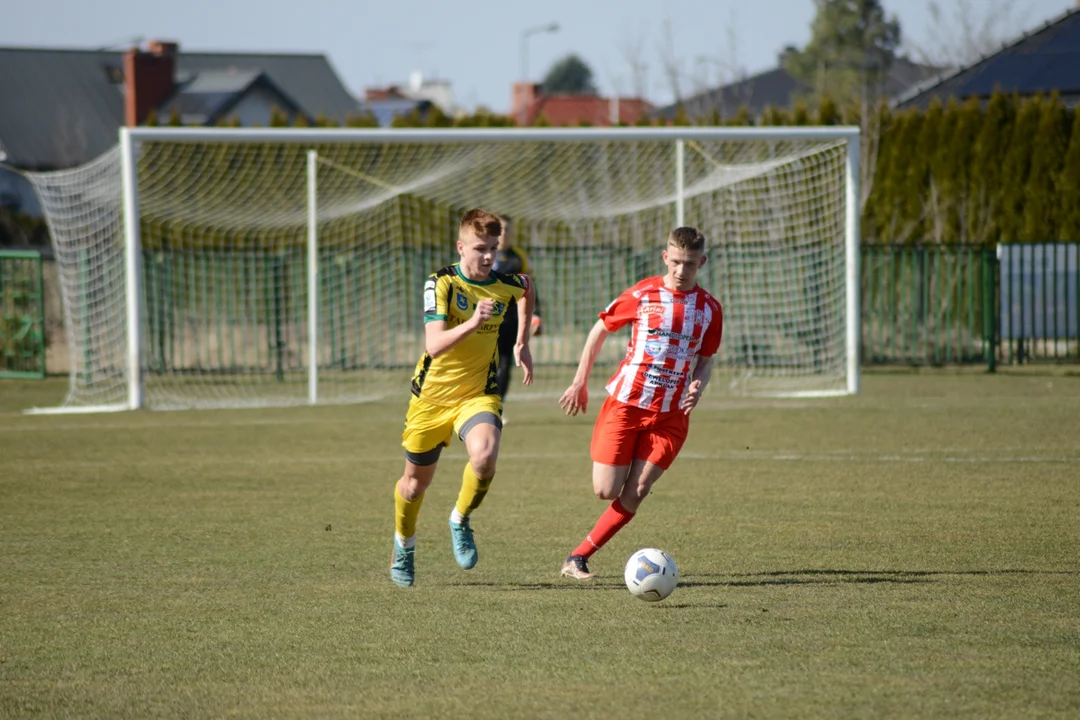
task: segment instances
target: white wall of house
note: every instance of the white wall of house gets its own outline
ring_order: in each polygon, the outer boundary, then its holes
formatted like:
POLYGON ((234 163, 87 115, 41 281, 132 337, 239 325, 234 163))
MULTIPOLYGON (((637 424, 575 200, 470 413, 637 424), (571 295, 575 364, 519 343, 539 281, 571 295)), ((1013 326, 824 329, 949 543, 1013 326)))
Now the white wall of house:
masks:
POLYGON ((451 83, 446 80, 425 78, 421 72, 415 71, 411 74, 408 87, 402 89, 402 93, 407 97, 414 99, 428 100, 437 106, 446 114, 453 115, 456 109, 454 103, 451 83))

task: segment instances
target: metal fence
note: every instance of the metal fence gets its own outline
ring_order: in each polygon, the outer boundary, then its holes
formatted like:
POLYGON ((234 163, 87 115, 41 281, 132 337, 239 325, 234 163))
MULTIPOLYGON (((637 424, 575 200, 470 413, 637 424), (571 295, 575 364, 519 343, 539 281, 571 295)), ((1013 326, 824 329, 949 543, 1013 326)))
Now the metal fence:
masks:
POLYGON ((45 307, 42 259, 40 253, 33 251, 0 250, 0 378, 43 378, 45 374, 45 307))
POLYGON ((864 246, 862 253, 862 357, 865 364, 889 364, 931 365, 985 363, 992 372, 999 363, 1016 364, 1036 362, 1080 362, 1080 243, 1001 244, 996 248, 957 246, 864 246))
MULTIPOLYGON (((863 364, 949 365, 1015 363, 1038 361, 1080 361, 1078 269, 1079 243, 1048 244, 1003 245, 998 248, 927 245, 866 245, 861 254, 862 356, 863 364)), ((279 253, 221 253, 203 252, 147 254, 148 371, 177 372, 208 365, 224 371, 282 373, 303 364, 303 354, 296 351, 306 300, 302 258, 279 253), (185 352, 180 336, 186 305, 202 297, 202 321, 213 326, 215 358, 195 347, 185 352), (241 316, 253 330, 245 335, 241 316)), ((337 368, 378 367, 397 361, 395 353, 368 355, 355 324, 354 306, 366 304, 365 288, 396 281, 398 287, 420 287, 428 270, 455 258, 429 248, 416 248, 395 264, 401 277, 387 278, 383 270, 348 254, 328 254, 320 260, 325 334, 330 346, 324 362, 337 368)), ((593 305, 612 296, 632 278, 656 269, 653 254, 606 247, 600 255, 612 272, 589 272, 588 277, 610 287, 575 288, 573 295, 593 305)), ((555 267, 541 293, 548 308, 574 307, 559 277, 583 258, 552 258, 539 251, 533 255, 537 265, 555 267)), ((398 299, 403 317, 420 320, 414 292, 398 299)))
POLYGON ((959 246, 909 246, 872 245, 863 247, 861 263, 862 333, 862 362, 869 364, 898 364, 921 365, 987 363, 992 358, 996 261, 993 249, 959 246))
MULTIPOLYGON (((958 246, 866 245, 861 256, 862 360, 865 365, 897 364, 914 365, 984 364, 992 371, 999 363, 1080 362, 1080 243, 1006 244, 995 248, 958 246)), ((294 351, 303 325, 306 297, 301 259, 277 253, 147 253, 145 259, 147 346, 145 356, 149 372, 181 372, 199 369, 282 374, 303 364, 303 355, 294 351), (190 329, 191 302, 201 304, 201 333, 190 329), (201 348, 202 338, 212 336, 212 342, 201 348)), ((46 341, 41 254, 33 251, 0 251, 0 377, 44 377, 46 341)), ((336 368, 376 367, 397 362, 399 353, 370 353, 381 344, 358 334, 355 308, 371 304, 370 291, 389 280, 359 256, 328 255, 321 260, 322 301, 325 305, 323 336, 329 343, 323 362, 336 368)), ((550 278, 541 293, 546 309, 569 307, 586 291, 590 307, 620 289, 632 278, 656 270, 655 256, 606 247, 593 260, 611 271, 601 272, 591 265, 589 288, 564 280, 584 273, 570 272, 564 258, 537 251, 533 262, 550 278)), ((451 254, 420 247, 397 262, 399 287, 420 287, 428 269, 454 260, 451 254)), ((398 311, 406 318, 420 318, 414 293, 401 297, 398 311)))
POLYGON ((998 258, 1000 265, 998 299, 999 357, 1002 362, 1023 363, 1035 361, 1080 360, 1080 252, 1080 243, 1005 244, 999 247, 998 258))

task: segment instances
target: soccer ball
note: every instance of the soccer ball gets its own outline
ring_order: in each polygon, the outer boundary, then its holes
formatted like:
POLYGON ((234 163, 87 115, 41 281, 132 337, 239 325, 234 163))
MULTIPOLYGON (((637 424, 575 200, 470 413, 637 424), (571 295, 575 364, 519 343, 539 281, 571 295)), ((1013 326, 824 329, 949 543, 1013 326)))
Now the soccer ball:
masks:
POLYGON ((669 596, 674 590, 678 582, 678 570, 674 559, 664 551, 654 548, 645 548, 637 551, 628 559, 624 574, 625 582, 631 594, 640 599, 650 602, 660 601, 669 596))

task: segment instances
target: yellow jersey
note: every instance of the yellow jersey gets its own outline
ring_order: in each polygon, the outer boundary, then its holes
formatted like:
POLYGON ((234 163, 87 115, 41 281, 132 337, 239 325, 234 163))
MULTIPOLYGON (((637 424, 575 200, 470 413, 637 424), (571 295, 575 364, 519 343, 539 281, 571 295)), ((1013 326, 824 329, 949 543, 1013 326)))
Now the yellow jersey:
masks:
POLYGON ((412 394, 436 405, 451 406, 479 395, 497 393, 495 378, 498 366, 497 334, 509 307, 525 294, 527 279, 522 276, 492 272, 487 280, 475 281, 465 278, 457 263, 434 272, 425 283, 423 296, 424 322, 445 321, 449 330, 471 318, 479 301, 490 299, 495 301, 492 317, 452 348, 435 359, 425 352, 416 366, 412 381, 412 394))

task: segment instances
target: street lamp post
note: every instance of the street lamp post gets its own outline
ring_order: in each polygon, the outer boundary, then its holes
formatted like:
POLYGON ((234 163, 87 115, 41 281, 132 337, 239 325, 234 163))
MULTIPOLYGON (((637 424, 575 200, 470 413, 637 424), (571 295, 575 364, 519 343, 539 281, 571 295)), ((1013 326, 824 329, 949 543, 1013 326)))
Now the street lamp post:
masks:
MULTIPOLYGON (((521 64, 521 74, 522 82, 529 83, 528 66, 528 41, 531 36, 543 33, 556 33, 560 28, 557 22, 553 22, 548 24, 534 27, 522 31, 521 36, 520 48, 521 64)), ((527 118, 527 103, 523 102, 520 110, 521 124, 524 125, 527 118)))

